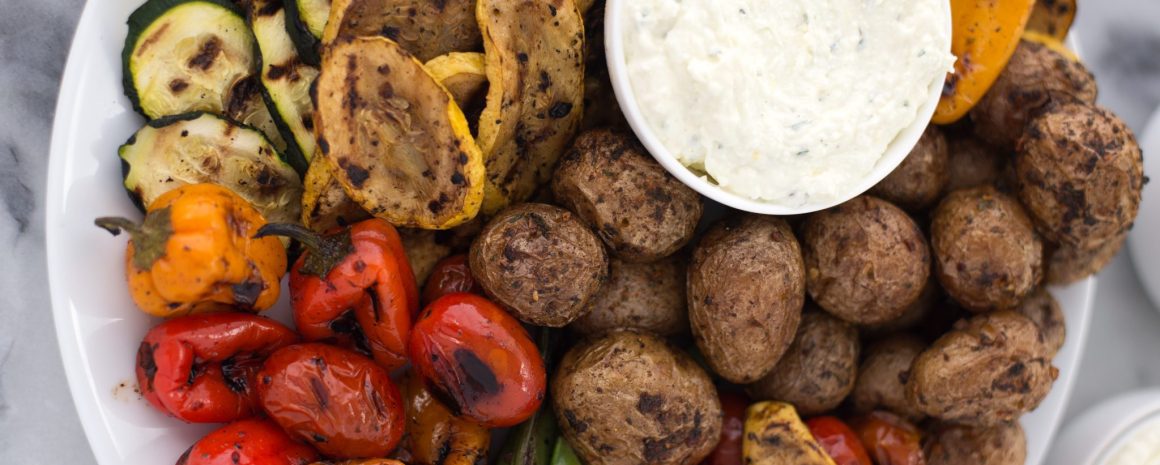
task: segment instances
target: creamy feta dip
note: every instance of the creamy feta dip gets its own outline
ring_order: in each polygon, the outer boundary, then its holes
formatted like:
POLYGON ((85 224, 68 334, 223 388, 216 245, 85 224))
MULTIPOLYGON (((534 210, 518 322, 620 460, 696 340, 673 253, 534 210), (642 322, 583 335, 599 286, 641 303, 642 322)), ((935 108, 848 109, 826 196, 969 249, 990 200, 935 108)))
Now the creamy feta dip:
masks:
POLYGON ((1152 420, 1151 422, 1132 432, 1130 438, 1125 441, 1112 451, 1102 463, 1106 465, 1152 465, 1160 463, 1160 421, 1152 420))
POLYGON ((889 144, 918 117, 919 110, 953 67, 946 0, 633 0, 623 2, 624 16, 621 32, 629 81, 642 115, 656 137, 680 162, 726 190, 747 198, 791 207, 830 201, 842 196, 871 173, 889 144))

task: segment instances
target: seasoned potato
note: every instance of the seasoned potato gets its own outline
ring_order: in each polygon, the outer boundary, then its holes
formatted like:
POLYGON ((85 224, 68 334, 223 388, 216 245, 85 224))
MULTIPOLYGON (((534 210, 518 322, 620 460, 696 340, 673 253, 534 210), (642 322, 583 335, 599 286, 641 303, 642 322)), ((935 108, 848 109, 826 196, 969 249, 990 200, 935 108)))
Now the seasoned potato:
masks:
POLYGON ((980 315, 961 322, 915 359, 906 384, 906 395, 911 404, 926 415, 950 422, 969 425, 993 425, 1014 420, 1037 407, 1049 391, 1058 371, 1049 361, 1039 329, 1033 321, 1017 313, 1005 310, 980 315))
POLYGON ((858 369, 857 380, 851 395, 852 407, 859 413, 866 413, 878 409, 884 409, 912 420, 920 420, 924 415, 907 400, 905 386, 913 360, 926 349, 927 345, 920 339, 907 333, 897 333, 884 338, 868 347, 864 360, 858 369))
POLYGON ((986 144, 973 136, 948 137, 947 182, 945 186, 945 193, 951 192, 965 188, 991 184, 992 185, 1005 184, 1009 168, 1008 158, 1006 154, 986 144))
POLYGON ((947 181, 947 168, 948 154, 947 141, 939 127, 930 124, 916 145, 898 167, 869 191, 870 194, 888 201, 908 211, 920 211, 934 204, 939 198, 947 181))
POLYGON ((312 158, 303 181, 304 189, 301 221, 303 225, 317 232, 325 232, 336 227, 345 226, 369 218, 370 214, 348 196, 341 184, 333 175, 330 167, 323 156, 317 153, 312 158))
POLYGON ((538 185, 547 181, 559 157, 578 130, 583 115, 584 35, 582 18, 574 0, 477 0, 477 17, 484 40, 485 62, 489 83, 487 102, 480 119, 478 143, 485 156, 487 177, 483 213, 492 214, 509 205, 526 201, 538 185))
POLYGON ((806 266, 807 288, 814 301, 826 311, 844 320, 857 324, 875 324, 898 318, 918 299, 930 273, 930 253, 925 237, 915 222, 904 212, 892 204, 871 196, 860 196, 834 208, 810 215, 802 227, 802 248, 806 266))
POLYGON ((1084 104, 1065 104, 1054 106, 1031 122, 1023 138, 1019 141, 1015 164, 1018 178, 1019 197, 1028 210, 1041 233, 1052 242, 1090 251, 1126 232, 1138 213, 1143 184, 1142 155, 1131 130, 1117 117, 1105 109, 1084 104))
POLYGON ((1128 235, 1128 230, 1119 235, 1091 249, 1086 249, 1067 245, 1055 246, 1048 254, 1046 268, 1046 280, 1048 284, 1063 285, 1070 284, 1096 274, 1111 262, 1124 244, 1128 235))
POLYGON ((329 45, 339 40, 360 37, 381 36, 395 41, 422 62, 452 52, 471 52, 481 49, 482 37, 475 16, 476 0, 332 0, 330 13, 322 38, 323 44, 329 45))
POLYGON ((757 381, 747 386, 747 391, 752 398, 758 400, 776 400, 791 403, 800 414, 808 416, 817 415, 836 408, 853 390, 857 374, 860 346, 857 330, 851 325, 819 311, 811 311, 803 314, 795 339, 773 370, 757 381))
POLYGON ((988 427, 976 427, 953 425, 937 425, 924 443, 924 453, 928 465, 1025 465, 1027 452, 1025 434, 1018 422, 1008 422, 988 427))
POLYGON ((552 181, 552 189, 557 203, 574 212, 598 232, 613 254, 627 261, 648 262, 668 256, 689 242, 701 217, 702 203, 700 195, 673 177, 643 149, 635 139, 624 133, 607 130, 593 130, 581 134, 570 149, 562 158, 552 181))
POLYGON ((706 457, 717 444, 722 426, 722 413, 716 390, 710 377, 687 355, 654 336, 622 330, 575 346, 567 352, 551 382, 551 400, 563 434, 583 462, 589 465, 694 465, 706 457))
POLYGON ((762 402, 750 406, 747 410, 742 439, 742 457, 746 465, 834 465, 834 462, 816 440, 790 404, 778 402, 762 402))
POLYGON ((983 186, 953 192, 945 198, 935 211, 932 223, 931 240, 935 258, 936 275, 948 294, 967 309, 977 312, 1015 308, 1042 280, 1043 244, 1017 200, 991 186, 983 186))
POLYGON ((997 147, 1008 150, 1012 149, 1032 118, 1052 101, 1077 101, 1090 104, 1095 102, 1097 93, 1095 78, 1083 65, 1041 44, 1023 40, 1016 49, 1007 66, 987 92, 970 113, 977 136, 997 147))
POLYGON ((944 296, 935 276, 932 274, 928 279, 918 299, 908 307, 902 315, 897 318, 881 323, 861 326, 862 333, 872 338, 887 334, 916 328, 924 322, 939 307, 944 296))
POLYGON ((610 260, 610 271, 608 280, 591 300, 588 312, 568 326, 582 335, 592 335, 620 329, 633 329, 668 337, 685 335, 689 333, 689 324, 685 291, 687 259, 678 255, 655 262, 642 264, 627 262, 614 258, 610 260))
POLYGON ((471 247, 469 262, 473 275, 488 294, 522 321, 539 326, 562 327, 582 316, 588 308, 588 303, 608 277, 608 258, 600 239, 571 213, 560 208, 542 204, 522 204, 503 211, 489 222, 471 247))
POLYGON ((688 287, 689 317, 695 342, 711 368, 722 377, 735 383, 749 383, 757 380, 773 369, 793 340, 800 320, 804 297, 805 278, 800 248, 791 230, 784 220, 765 216, 745 216, 719 222, 704 235, 694 250, 688 273, 688 287))
POLYGON ((1049 358, 1053 358, 1065 342, 1066 332, 1065 317, 1059 304, 1049 291, 1041 288, 1034 292, 1018 307, 1017 311, 1035 322, 1043 336, 1046 351, 1049 358))

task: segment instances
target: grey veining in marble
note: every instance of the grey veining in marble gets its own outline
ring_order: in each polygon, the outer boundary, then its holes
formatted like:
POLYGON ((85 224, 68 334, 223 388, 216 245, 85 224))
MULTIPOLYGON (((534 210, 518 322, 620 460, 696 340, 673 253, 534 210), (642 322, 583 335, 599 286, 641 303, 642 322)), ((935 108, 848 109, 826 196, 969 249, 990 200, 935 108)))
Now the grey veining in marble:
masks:
POLYGON ((59 80, 73 33, 83 2, 78 0, 0 0, 0 185, 0 461, 13 464, 94 463, 69 395, 55 339, 47 290, 43 237, 43 196, 48 145, 59 80))
MULTIPOLYGON (((50 126, 59 82, 74 27, 83 6, 83 0, 0 0, 0 463, 21 465, 56 464, 84 465, 94 463, 68 393, 53 330, 47 292, 43 237, 43 195, 50 126)), ((1160 386, 1160 317, 1142 294, 1126 257, 1120 257, 1103 275, 1096 300, 1096 312, 1069 416, 1115 393, 1142 386, 1160 386)), ((1099 79, 1102 103, 1119 113, 1133 128, 1140 129, 1160 98, 1160 0, 1083 0, 1077 27, 1088 63, 1099 79)), ((1155 154, 1148 162, 1160 162, 1155 154)))

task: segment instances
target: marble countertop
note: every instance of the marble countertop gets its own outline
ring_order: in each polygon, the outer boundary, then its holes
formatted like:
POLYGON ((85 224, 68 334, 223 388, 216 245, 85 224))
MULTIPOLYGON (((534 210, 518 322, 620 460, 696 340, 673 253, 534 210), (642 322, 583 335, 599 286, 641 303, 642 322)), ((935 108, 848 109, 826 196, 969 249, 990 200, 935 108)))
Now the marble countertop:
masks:
MULTIPOLYGON (((43 233, 43 200, 49 137, 59 81, 73 32, 83 4, 83 0, 0 0, 0 115, 0 361, 0 462, 19 464, 65 463, 79 465, 94 463, 69 395, 54 334, 47 290, 43 233)), ((1122 254, 1100 276, 1088 348, 1081 361, 1079 379, 1068 409, 1069 418, 1111 395, 1145 386, 1160 386, 1160 313, 1147 301, 1126 255, 1122 254)), ((1099 79, 1102 103, 1116 111, 1137 131, 1160 102, 1160 31, 1155 22, 1160 16, 1160 3, 1153 0, 1090 0, 1083 3, 1076 28, 1088 63, 1099 79)))

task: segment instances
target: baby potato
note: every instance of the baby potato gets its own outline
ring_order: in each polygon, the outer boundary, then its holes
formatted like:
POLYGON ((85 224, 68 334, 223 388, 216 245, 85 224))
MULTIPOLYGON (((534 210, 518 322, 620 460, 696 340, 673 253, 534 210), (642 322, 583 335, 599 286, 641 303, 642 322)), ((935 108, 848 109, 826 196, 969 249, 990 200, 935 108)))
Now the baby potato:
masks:
POLYGON ((1019 142, 1015 160, 1019 196, 1041 233, 1051 242, 1084 250, 1092 250, 1128 231, 1138 212, 1143 184, 1142 155, 1131 130, 1115 115, 1103 108, 1080 103, 1072 103, 1054 106, 1030 122, 1026 132, 1019 142))
POLYGON ((619 331, 582 343, 566 353, 551 383, 551 400, 564 437, 587 465, 695 465, 706 457, 717 444, 721 432, 723 415, 717 392, 708 374, 690 357, 655 336, 629 331, 619 331))
POLYGON ((886 322, 900 317, 919 297, 930 273, 930 252, 925 236, 914 221, 902 210, 890 203, 872 196, 861 196, 833 208, 809 215, 802 228, 802 247, 806 268, 807 288, 814 301, 826 311, 848 322, 865 325, 886 322))
POLYGON ((562 327, 582 316, 587 309, 588 302, 606 280, 608 273, 608 259, 604 247, 596 236, 570 212, 553 206, 528 203, 508 208, 489 221, 470 248, 469 263, 473 275, 489 296, 523 322, 539 326, 562 327))
POLYGON ((947 293, 965 308, 977 312, 1015 308, 1040 283, 1043 273, 1042 268, 1043 245, 1033 226, 1017 200, 991 186, 982 186, 953 192, 945 198, 935 210, 931 230, 931 241, 935 259, 936 275, 947 293))
POLYGON ((784 220, 773 217, 752 215, 727 219, 714 225, 701 239, 693 252, 687 278, 689 317, 695 342, 713 371, 733 383, 749 383, 757 380, 773 369, 793 340, 799 323, 804 302, 805 278, 800 247, 789 226, 784 220))
POLYGON ((1052 101, 1066 102, 1075 101, 1091 104, 1096 101, 1097 89, 1094 77, 1082 64, 1067 57, 1040 43, 1022 40, 1004 70, 991 87, 970 113, 977 136, 1001 149, 1011 150, 1022 135, 1029 121, 1052 101))
POLYGON ((576 214, 593 228, 608 246, 613 254, 626 261, 651 262, 670 255, 690 241, 702 214, 701 196, 672 176, 644 150, 636 140, 622 132, 602 129, 583 132, 561 159, 552 182, 552 190, 558 203, 576 214))
POLYGON ((857 380, 851 395, 852 406, 857 413, 866 413, 878 409, 885 409, 914 421, 921 420, 925 416, 907 400, 905 386, 913 360, 926 349, 927 344, 917 337, 906 333, 900 333, 885 337, 870 346, 858 371, 857 380))
POLYGON ((610 260, 609 279, 592 298, 587 312, 568 326, 580 335, 593 335, 620 329, 634 329, 666 337, 680 336, 689 334, 689 324, 685 294, 687 261, 685 257, 677 255, 651 263, 633 263, 614 258, 610 260))
POLYGON ((975 427, 945 424, 936 426, 928 437, 924 446, 924 454, 927 460, 927 465, 1023 465, 1026 460, 1026 440, 1024 432, 1018 422, 1005 422, 994 426, 984 427, 975 427))
POLYGON ((990 146, 973 136, 960 136, 948 138, 947 181, 945 187, 945 193, 976 186, 1005 184, 1008 180, 1010 165, 1007 161, 1008 157, 1005 153, 990 146))
POLYGON ((1065 342, 1066 332, 1065 317, 1059 304, 1049 291, 1042 287, 1034 292, 1018 307, 1017 312, 1032 320, 1039 328, 1043 336, 1046 351, 1049 358, 1053 358, 1065 342))
POLYGON ((913 329, 919 326, 930 317, 932 312, 941 304, 944 299, 943 292, 933 273, 928 279, 918 299, 908 307, 902 315, 897 318, 881 323, 861 326, 862 334, 874 338, 891 333, 913 329))
POLYGON ((857 374, 860 344, 857 330, 851 325, 817 310, 804 313, 793 342, 772 371, 745 389, 754 400, 776 400, 792 404, 801 415, 810 416, 821 414, 837 407, 854 388, 857 374))
POLYGON ((937 125, 929 125, 916 145, 898 167, 869 191, 870 194, 891 202, 908 211, 914 212, 923 210, 936 202, 942 193, 947 182, 947 173, 948 151, 946 138, 937 125))
POLYGON ((1061 285, 1070 284, 1096 274, 1110 263, 1125 243, 1129 231, 1125 231, 1117 236, 1093 248, 1089 249, 1067 245, 1057 245, 1048 252, 1046 268, 1046 280, 1048 284, 1061 285))
POLYGON ((1016 420, 1019 416, 1036 408, 1050 390, 1059 371, 1049 362, 1039 328, 1027 317, 1011 311, 998 311, 976 316, 961 322, 916 358, 912 365, 906 385, 906 397, 919 411, 934 418, 954 423, 976 426, 994 425, 1016 420))

